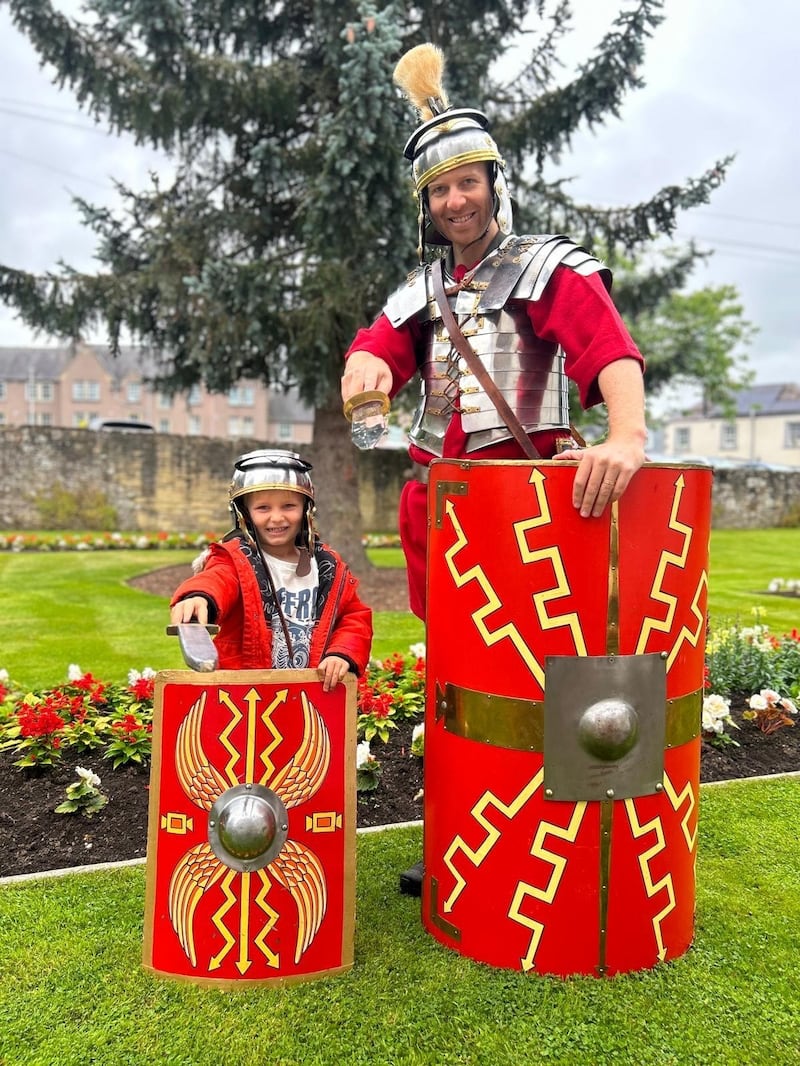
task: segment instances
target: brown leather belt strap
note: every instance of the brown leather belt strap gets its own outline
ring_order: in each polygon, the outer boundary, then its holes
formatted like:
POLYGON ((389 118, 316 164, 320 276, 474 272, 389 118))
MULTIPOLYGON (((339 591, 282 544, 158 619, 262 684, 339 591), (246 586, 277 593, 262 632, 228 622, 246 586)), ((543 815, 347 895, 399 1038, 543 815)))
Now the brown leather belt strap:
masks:
POLYGON ((514 437, 527 457, 531 459, 540 459, 541 455, 535 447, 487 371, 473 350, 461 330, 448 304, 444 286, 444 260, 440 259, 432 264, 431 269, 434 295, 451 341, 466 362, 469 368, 495 406, 503 422, 514 437))

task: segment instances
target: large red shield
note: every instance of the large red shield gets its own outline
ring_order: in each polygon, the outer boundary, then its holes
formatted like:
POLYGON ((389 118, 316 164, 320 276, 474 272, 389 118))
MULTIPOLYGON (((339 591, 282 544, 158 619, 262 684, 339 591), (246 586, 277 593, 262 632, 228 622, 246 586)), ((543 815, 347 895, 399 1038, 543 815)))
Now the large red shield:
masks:
POLYGON ((611 974, 649 967, 687 951, 693 936, 700 737, 712 472, 707 468, 649 463, 637 473, 622 499, 599 518, 582 519, 571 503, 575 464, 554 463, 437 460, 430 467, 426 722, 425 742, 423 925, 441 944, 493 966, 554 974, 611 974))
POLYGON ((163 671, 156 679, 147 866, 146 912, 143 963, 148 970, 201 983, 290 982, 339 973, 353 966, 355 853, 355 684, 352 678, 325 694, 316 671, 163 671))

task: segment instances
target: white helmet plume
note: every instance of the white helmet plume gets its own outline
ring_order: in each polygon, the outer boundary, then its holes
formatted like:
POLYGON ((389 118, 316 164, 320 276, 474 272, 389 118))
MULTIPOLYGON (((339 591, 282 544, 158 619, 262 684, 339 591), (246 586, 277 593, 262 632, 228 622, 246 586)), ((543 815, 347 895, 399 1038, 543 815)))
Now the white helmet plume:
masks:
POLYGON ((449 105, 448 97, 443 87, 443 79, 445 60, 444 54, 437 46, 430 44, 421 44, 411 49, 401 57, 395 68, 393 76, 395 82, 402 90, 419 113, 420 119, 424 122, 445 111, 449 105))

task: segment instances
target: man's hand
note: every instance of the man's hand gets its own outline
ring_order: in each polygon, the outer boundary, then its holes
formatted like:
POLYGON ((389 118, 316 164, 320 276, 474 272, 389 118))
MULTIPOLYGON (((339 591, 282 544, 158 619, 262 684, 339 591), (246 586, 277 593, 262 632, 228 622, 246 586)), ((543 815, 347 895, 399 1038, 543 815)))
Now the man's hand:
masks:
POLYGON ((196 622, 205 626, 208 622, 208 602, 203 596, 194 596, 181 600, 170 609, 170 619, 173 624, 180 624, 196 622))
POLYGON ((556 459, 578 460, 580 465, 576 471, 573 492, 573 503, 583 517, 600 517, 607 505, 621 498, 633 476, 645 461, 644 447, 647 436, 644 412, 644 396, 641 367, 634 358, 624 357, 609 364, 601 370, 598 376, 598 383, 607 408, 609 429, 607 441, 587 449, 571 449, 556 455, 556 459))
POLYGON ((598 445, 584 449, 570 449, 553 457, 557 460, 577 460, 579 464, 575 474, 572 502, 583 517, 599 517, 608 505, 621 497, 633 476, 646 460, 643 446, 637 442, 617 444, 610 440, 598 445))
POLYGON ((323 683, 323 690, 326 692, 331 691, 338 683, 344 679, 351 668, 348 661, 336 655, 330 655, 322 659, 317 668, 319 678, 323 683))
POLYGON ((388 395, 392 387, 393 377, 388 365, 383 359, 366 351, 361 350, 352 353, 347 360, 344 374, 341 380, 341 394, 343 402, 357 394, 366 391, 380 391, 388 395))

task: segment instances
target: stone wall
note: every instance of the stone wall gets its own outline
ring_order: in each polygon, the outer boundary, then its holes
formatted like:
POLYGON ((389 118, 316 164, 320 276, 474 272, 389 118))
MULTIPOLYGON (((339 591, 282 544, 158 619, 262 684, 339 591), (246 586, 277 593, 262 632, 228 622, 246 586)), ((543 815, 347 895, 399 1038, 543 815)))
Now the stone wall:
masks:
MULTIPOLYGON (((43 528, 34 502, 37 496, 48 493, 57 484, 78 495, 89 489, 102 489, 117 514, 118 528, 125 531, 216 532, 228 528, 227 491, 234 459, 245 451, 264 446, 264 442, 155 434, 111 434, 74 429, 25 426, 0 429, 0 530, 43 528)), ((713 524, 715 528, 759 528, 800 525, 800 471, 725 469, 716 472, 713 491, 713 524)), ((410 463, 404 451, 382 450, 358 454, 362 523, 365 530, 394 531, 397 527, 397 503, 403 484, 410 475, 410 463)), ((325 515, 325 486, 317 486, 320 515, 325 515)), ((301 454, 314 464, 315 448, 303 445, 301 454)))

